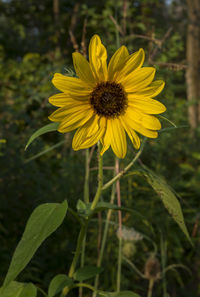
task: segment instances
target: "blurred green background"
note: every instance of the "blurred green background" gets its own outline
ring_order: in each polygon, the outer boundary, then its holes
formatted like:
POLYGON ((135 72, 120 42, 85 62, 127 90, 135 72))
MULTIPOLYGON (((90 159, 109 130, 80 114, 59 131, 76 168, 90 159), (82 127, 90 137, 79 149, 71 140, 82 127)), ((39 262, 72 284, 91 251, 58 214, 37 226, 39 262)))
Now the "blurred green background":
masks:
MULTIPOLYGON (((77 200, 83 198, 84 170, 84 151, 74 152, 70 146, 73 133, 64 135, 54 132, 45 135, 37 139, 25 152, 24 147, 34 131, 49 123, 48 116, 54 109, 48 102, 48 97, 57 92, 51 82, 54 72, 66 74, 73 70, 71 53, 76 49, 84 53, 93 34, 99 34, 111 57, 116 49, 118 36, 120 44, 125 44, 131 53, 143 47, 146 53, 145 65, 154 65, 157 70, 156 78, 166 81, 166 88, 157 98, 167 106, 167 112, 163 115, 176 124, 179 128, 161 132, 158 139, 148 141, 141 158, 142 162, 164 178, 174 190, 181 203, 186 223, 194 244, 193 249, 182 232, 169 215, 157 196, 144 179, 135 175, 128 175, 121 180, 122 205, 137 211, 138 215, 123 212, 123 225, 133 227, 151 240, 143 239, 134 245, 134 251, 129 258, 143 274, 145 264, 153 250, 152 241, 158 250, 157 257, 164 267, 175 264, 183 264, 181 268, 172 269, 167 272, 164 279, 157 280, 152 296, 191 297, 200 296, 200 229, 199 225, 200 215, 199 199, 200 193, 200 149, 198 124, 191 130, 188 109, 192 104, 187 99, 187 86, 185 72, 188 64, 186 48, 188 20, 188 6, 190 1, 178 0, 125 0, 89 0, 85 1, 55 0, 0 0, 0 6, 0 188, 0 277, 1 283, 7 271, 13 251, 22 234, 25 224, 33 209, 41 203, 48 202, 60 202, 67 199, 71 208, 75 208, 77 200), (37 158, 37 154, 63 140, 64 144, 37 158)), ((19 280, 33 282, 45 289, 54 275, 67 272, 75 248, 79 227, 69 214, 63 225, 40 248, 29 265, 20 275, 19 280)), ((112 224, 109 230, 109 238, 103 263, 104 271, 101 276, 101 288, 115 290, 117 259, 117 213, 112 216, 112 224)), ((123 261, 122 272, 122 289, 132 290, 145 297, 149 282, 141 277, 123 261)), ((90 225, 86 251, 86 263, 95 265, 98 251, 97 237, 100 233, 99 226, 103 227, 105 214, 95 219, 95 223, 90 225)), ((91 166, 90 193, 94 194, 96 187, 96 153, 94 153, 91 166)), ((121 169, 131 160, 135 152, 129 142, 128 156, 120 162, 121 169)), ((114 156, 110 149, 105 155, 105 166, 113 166, 114 156)), ((105 181, 112 177, 112 171, 105 170, 105 181)), ((168 122, 161 120, 163 128, 172 127, 168 122)), ((103 200, 109 201, 110 192, 106 190, 103 200)), ((85 296, 90 296, 86 290, 85 296)))

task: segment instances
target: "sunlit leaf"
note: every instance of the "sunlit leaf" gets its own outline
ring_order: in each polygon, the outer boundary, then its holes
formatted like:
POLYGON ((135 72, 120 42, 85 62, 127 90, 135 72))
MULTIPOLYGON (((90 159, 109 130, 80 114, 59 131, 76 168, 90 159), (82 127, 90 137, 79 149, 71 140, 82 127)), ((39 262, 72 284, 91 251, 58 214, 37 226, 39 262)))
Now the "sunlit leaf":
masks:
POLYGON ((68 206, 65 200, 62 204, 56 203, 49 203, 43 204, 37 207, 33 212, 30 217, 28 221, 23 235, 15 251, 8 271, 4 282, 4 286, 6 286, 17 277, 20 272, 24 269, 31 259, 37 250, 44 240, 58 228, 61 224, 66 214, 67 208, 68 206))

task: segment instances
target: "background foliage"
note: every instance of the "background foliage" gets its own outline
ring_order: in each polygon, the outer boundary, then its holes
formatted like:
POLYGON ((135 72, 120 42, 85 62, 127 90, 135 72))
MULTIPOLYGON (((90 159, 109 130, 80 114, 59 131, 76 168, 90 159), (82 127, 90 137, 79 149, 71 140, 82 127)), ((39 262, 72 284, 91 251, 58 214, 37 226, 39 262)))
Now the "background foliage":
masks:
MULTIPOLYGON (((121 180, 122 202, 124 206, 132 208, 138 214, 123 213, 123 224, 128 227, 133 227, 144 235, 144 239, 134 244, 131 248, 133 252, 129 255, 130 249, 124 246, 124 252, 143 274, 145 264, 153 250, 152 241, 157 248, 157 258, 165 265, 180 264, 184 267, 170 270, 166 273, 166 278, 158 280, 155 285, 154 296, 162 296, 164 285, 171 297, 180 296, 195 297, 200 296, 200 266, 199 196, 200 158, 198 136, 199 130, 191 132, 188 124, 185 76, 186 6, 185 1, 143 0, 116 1, 108 0, 96 1, 38 0, 0 0, 0 24, 1 28, 0 39, 0 111, 1 130, 0 135, 0 191, 1 195, 0 216, 0 280, 3 281, 14 249, 24 229, 25 224, 33 209, 41 203, 48 202, 60 202, 67 198, 70 207, 74 209, 78 199, 82 198, 84 179, 84 151, 74 152, 71 148, 71 134, 63 135, 55 132, 39 137, 25 153, 24 148, 28 139, 33 132, 44 125, 49 123, 48 116, 54 108, 48 103, 48 97, 57 91, 50 82, 54 72, 66 73, 73 69, 71 54, 77 45, 81 51, 81 40, 86 46, 91 36, 96 33, 100 35, 109 52, 109 57, 116 49, 116 30, 119 30, 120 44, 126 44, 130 52, 142 47, 146 50, 146 65, 154 65, 157 69, 157 77, 166 81, 165 91, 158 98, 168 107, 165 116, 177 125, 178 129, 163 131, 157 140, 149 140, 141 158, 142 162, 164 178, 175 191, 181 202, 187 226, 194 243, 194 249, 169 216, 155 193, 145 180, 135 174, 129 174, 121 180), (65 139, 64 144, 36 158, 36 154, 65 139)), ((54 275, 65 272, 68 267, 76 244, 75 239, 78 233, 78 228, 69 215, 57 232, 44 243, 24 272, 20 274, 19 280, 35 282, 45 289, 54 275)), ((112 214, 112 223, 109 229, 109 238, 104 259, 104 271, 100 277, 103 287, 114 291, 117 253, 117 214, 112 214)), ((130 289, 144 296, 149 283, 138 274, 123 261, 122 274, 122 289, 130 289)), ((86 249, 86 263, 95 265, 98 248, 97 236, 104 219, 104 215, 95 219, 96 223, 89 226, 89 234, 86 249)), ((95 193, 96 163, 95 153, 91 165, 93 169, 91 173, 90 192, 95 193)), ((134 152, 130 143, 127 158, 119 162, 122 168, 131 160, 134 152)), ((110 150, 105 156, 105 166, 113 166, 114 154, 110 150)), ((105 179, 112 177, 112 172, 105 170, 105 179)), ((103 199, 108 202, 110 194, 108 190, 103 199)), ((162 120, 164 129, 171 125, 162 120)))

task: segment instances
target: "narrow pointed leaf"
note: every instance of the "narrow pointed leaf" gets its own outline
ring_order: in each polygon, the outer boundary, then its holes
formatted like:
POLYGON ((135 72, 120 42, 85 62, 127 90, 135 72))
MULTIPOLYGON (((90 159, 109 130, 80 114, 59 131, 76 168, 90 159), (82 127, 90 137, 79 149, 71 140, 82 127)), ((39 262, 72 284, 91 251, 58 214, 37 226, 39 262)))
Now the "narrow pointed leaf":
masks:
POLYGON ((66 214, 67 208, 68 206, 65 200, 62 204, 56 203, 49 203, 43 204, 37 207, 33 212, 30 217, 28 221, 21 239, 15 250, 12 260, 4 282, 4 286, 6 286, 17 277, 20 272, 24 269, 31 259, 37 250, 44 240, 58 228, 61 224, 66 214))
POLYGON ((57 293, 61 292, 63 288, 69 286, 73 285, 73 280, 67 276, 63 274, 59 274, 54 277, 50 283, 48 291, 48 297, 52 297, 56 295, 57 293))
POLYGON ((169 186, 162 178, 158 176, 152 171, 145 166, 144 165, 144 169, 145 169, 143 173, 149 183, 158 195, 162 201, 164 205, 170 214, 179 226, 186 236, 189 241, 191 242, 191 241, 187 228, 185 224, 183 215, 180 203, 179 202, 172 190, 171 190, 169 186))
POLYGON ((56 131, 59 125, 59 123, 53 123, 46 125, 41 128, 34 133, 32 135, 29 139, 25 147, 25 151, 31 143, 38 137, 44 134, 49 132, 56 131))

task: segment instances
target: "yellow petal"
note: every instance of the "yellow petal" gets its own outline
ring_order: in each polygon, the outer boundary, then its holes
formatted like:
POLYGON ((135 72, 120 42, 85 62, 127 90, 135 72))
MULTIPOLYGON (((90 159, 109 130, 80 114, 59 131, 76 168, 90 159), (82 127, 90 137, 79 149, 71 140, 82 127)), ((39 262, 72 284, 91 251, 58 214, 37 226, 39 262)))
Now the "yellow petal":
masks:
POLYGON ((153 130, 160 130, 161 128, 161 124, 159 120, 154 116, 150 115, 143 115, 141 123, 145 128, 153 130))
POLYGON ((71 114, 72 115, 78 113, 76 112, 80 112, 91 109, 92 108, 88 105, 90 104, 81 103, 77 101, 77 102, 71 99, 64 107, 59 108, 55 111, 49 116, 49 119, 54 122, 59 122, 63 120, 66 116, 71 114))
POLYGON ((122 117, 122 121, 124 128, 126 131, 130 139, 133 144, 133 146, 137 149, 141 148, 140 147, 140 139, 139 137, 133 129, 129 127, 123 119, 122 117))
POLYGON ((138 69, 140 69, 144 62, 145 54, 143 49, 140 49, 140 50, 132 54, 126 62, 124 66, 119 73, 116 78, 117 81, 121 81, 123 78, 124 77, 128 75, 134 71, 138 69))
POLYGON ((53 78, 52 81, 52 82, 56 88, 64 92, 68 93, 69 91, 73 91, 73 92, 77 91, 80 92, 85 95, 90 93, 92 89, 91 87, 86 85, 83 81, 79 79, 74 77, 70 77, 62 75, 63 74, 56 73, 53 78))
POLYGON ((125 46, 121 46, 115 53, 112 57, 109 63, 108 68, 108 80, 112 81, 116 72, 121 70, 127 60, 129 56, 129 54, 127 48, 125 46))
POLYGON ((127 146, 126 135, 122 124, 119 118, 115 118, 117 119, 109 119, 107 122, 107 126, 109 127, 110 133, 110 140, 112 149, 115 154, 118 158, 124 158, 126 154, 127 150, 127 146))
POLYGON ((153 82, 149 85, 149 86, 136 92, 136 95, 139 95, 145 97, 152 97, 152 98, 158 95, 163 89, 165 85, 165 82, 161 80, 157 80, 153 82))
POLYGON ((91 109, 89 110, 80 111, 74 114, 70 114, 66 116, 60 124, 58 128, 58 131, 62 133, 66 133, 76 129, 85 124, 93 115, 94 114, 92 110, 91 109))
POLYGON ((106 49, 101 42, 101 40, 99 36, 98 35, 94 35, 91 39, 90 41, 89 48, 89 59, 91 67, 95 77, 96 81, 106 81, 108 76, 107 69, 107 53, 106 49))
POLYGON ((163 104, 156 100, 150 98, 139 96, 134 95, 136 94, 128 94, 128 104, 130 107, 137 108, 145 113, 150 114, 158 114, 162 113, 166 111, 166 107, 163 104))
POLYGON ((126 114, 122 116, 123 120, 126 124, 129 127, 133 129, 143 135, 150 138, 157 138, 158 136, 158 135, 157 131, 155 131, 148 129, 144 127, 140 124, 138 123, 126 113, 126 114))
POLYGON ((58 107, 62 107, 66 105, 70 100, 71 102, 71 99, 69 95, 65 93, 58 93, 60 94, 56 94, 52 96, 48 99, 49 103, 50 103, 55 106, 58 107))
POLYGON ((122 84, 125 89, 126 92, 131 93, 141 91, 139 90, 143 89, 151 83, 154 78, 155 74, 155 68, 151 67, 144 67, 142 68, 137 70, 131 73, 127 76, 122 78, 120 82, 122 84))
POLYGON ((81 92, 76 91, 72 92, 74 91, 71 91, 68 93, 69 95, 73 100, 85 103, 88 103, 89 102, 90 94, 90 93, 86 95, 80 91, 81 92))
POLYGON ((96 144, 101 137, 105 130, 105 119, 103 118, 99 118, 99 116, 98 115, 94 115, 88 122, 77 130, 74 136, 72 144, 72 148, 75 150, 83 149, 88 148, 96 144))
POLYGON ((93 87, 95 85, 95 81, 90 65, 86 59, 79 53, 78 52, 74 52, 72 55, 73 59, 73 62, 76 73, 78 77, 89 85, 93 87))
POLYGON ((110 145, 110 133, 111 133, 110 129, 110 125, 107 124, 107 119, 105 125, 105 130, 104 134, 101 139, 102 147, 100 154, 103 155, 105 151, 109 149, 110 145))
POLYGON ((70 107, 74 105, 78 105, 82 106, 83 105, 88 104, 89 100, 89 97, 87 96, 84 97, 84 96, 81 97, 76 95, 73 99, 70 94, 64 93, 60 93, 52 96, 48 99, 51 104, 55 106, 60 107, 68 106, 70 107))
POLYGON ((144 127, 148 129, 155 130, 159 130, 161 127, 160 121, 154 116, 146 114, 135 108, 132 108, 128 107, 128 109, 126 111, 127 115, 131 117, 133 119, 138 123, 144 127))

